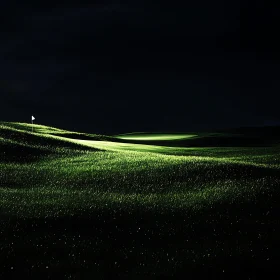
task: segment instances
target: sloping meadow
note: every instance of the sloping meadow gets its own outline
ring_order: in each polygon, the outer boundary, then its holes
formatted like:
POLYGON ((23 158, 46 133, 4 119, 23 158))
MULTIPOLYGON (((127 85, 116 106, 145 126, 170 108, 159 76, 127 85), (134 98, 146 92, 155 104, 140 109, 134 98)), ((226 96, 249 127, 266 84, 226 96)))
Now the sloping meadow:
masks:
POLYGON ((105 279, 134 279, 136 275, 153 276, 197 275, 203 273, 209 277, 209 270, 227 279, 242 268, 245 272, 258 274, 261 269, 268 271, 278 270, 279 262, 279 200, 280 174, 279 147, 253 147, 205 148, 167 147, 151 145, 92 140, 77 140, 78 134, 70 132, 65 132, 50 128, 37 126, 32 134, 29 126, 18 124, 10 126, 1 125, 0 130, 0 198, 1 216, 0 225, 1 279, 11 279, 11 272, 22 277, 23 273, 40 277, 58 275, 62 278, 105 279))
POLYGON ((82 151, 84 152, 55 157, 46 157, 41 160, 24 164, 20 163, 0 163, 1 201, 4 211, 13 215, 40 216, 48 215, 53 216, 72 214, 105 208, 112 209, 117 208, 130 210, 135 209, 153 209, 159 211, 184 208, 193 210, 210 207, 217 203, 224 202, 253 201, 262 193, 272 193, 279 185, 279 173, 277 169, 254 165, 244 162, 238 162, 225 158, 190 156, 175 156, 144 152, 82 151))
POLYGON ((40 133, 37 132, 33 133, 27 130, 21 130, 8 126, 0 124, 0 161, 4 162, 20 162, 18 163, 28 162, 40 159, 40 158, 48 155, 67 154, 71 153, 72 154, 78 151, 94 150, 94 148, 85 147, 79 144, 62 137, 56 136, 50 134, 40 133))

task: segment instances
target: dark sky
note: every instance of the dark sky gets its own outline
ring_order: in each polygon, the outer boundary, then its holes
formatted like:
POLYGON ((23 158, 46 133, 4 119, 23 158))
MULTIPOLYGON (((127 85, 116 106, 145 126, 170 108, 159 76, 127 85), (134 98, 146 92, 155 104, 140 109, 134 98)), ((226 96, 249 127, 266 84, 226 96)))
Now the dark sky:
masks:
POLYGON ((147 0, 115 1, 59 1, 2 0, 0 5, 0 120, 28 122, 33 113, 38 123, 79 131, 109 134, 137 131, 185 131, 206 130, 239 126, 280 124, 279 96, 280 88, 279 79, 280 75, 279 10, 271 1, 222 0, 170 1, 147 0))

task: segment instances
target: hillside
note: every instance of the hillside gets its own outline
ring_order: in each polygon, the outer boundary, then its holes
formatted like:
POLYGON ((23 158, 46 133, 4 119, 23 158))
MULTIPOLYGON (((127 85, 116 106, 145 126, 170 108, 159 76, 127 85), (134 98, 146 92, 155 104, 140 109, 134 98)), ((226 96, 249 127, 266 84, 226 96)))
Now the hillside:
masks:
POLYGON ((91 139, 99 139, 103 136, 95 135, 86 135, 67 131, 40 125, 34 125, 34 132, 32 132, 32 128, 30 124, 0 122, 0 154, 1 160, 16 161, 34 160, 34 159, 53 154, 63 154, 72 153, 76 151, 81 151, 94 150, 94 148, 86 147, 68 138, 70 136, 74 139, 75 137, 91 139))
MULTIPOLYGON (((159 134, 130 134, 130 141, 137 139, 139 143, 126 143, 124 139, 72 132, 34 124, 33 134, 29 124, 0 123, 0 242, 1 260, 0 279, 20 278, 24 274, 51 279, 55 275, 62 279, 108 279, 142 279, 151 275, 159 279, 195 275, 200 279, 209 277, 209 270, 215 278, 230 279, 236 272, 239 277, 240 268, 246 279, 255 279, 254 275, 262 272, 278 272, 279 256, 280 166, 280 146, 254 147, 184 147, 166 146, 166 142, 177 143, 211 137, 205 134, 159 134), (154 145, 159 142, 165 145, 154 145)), ((221 134, 212 134, 212 137, 222 138, 221 134)))

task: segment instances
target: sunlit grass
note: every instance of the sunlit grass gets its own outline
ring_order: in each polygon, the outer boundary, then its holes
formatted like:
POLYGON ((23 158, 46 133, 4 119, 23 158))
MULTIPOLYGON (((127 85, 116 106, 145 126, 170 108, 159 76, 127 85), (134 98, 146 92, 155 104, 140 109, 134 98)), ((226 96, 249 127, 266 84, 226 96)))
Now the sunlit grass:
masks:
POLYGON ((23 131, 32 132, 32 128, 33 128, 33 132, 43 134, 50 134, 54 133, 59 134, 69 133, 69 131, 64 130, 52 127, 36 124, 23 123, 19 123, 15 122, 14 123, 10 122, 1 122, 0 125, 11 128, 16 129, 19 131, 23 131))
POLYGON ((2 212, 13 215, 26 216, 57 215, 61 213, 73 215, 80 211, 90 211, 90 209, 115 208, 132 209, 139 208, 160 211, 164 209, 198 209, 205 208, 222 201, 238 201, 254 199, 260 193, 269 191, 279 185, 279 151, 278 147, 264 148, 194 148, 172 147, 104 141, 80 140, 63 137, 63 133, 57 133, 61 136, 51 134, 57 129, 39 126, 32 133, 23 129, 30 125, 17 124, 9 126, 2 125, 0 129, 0 145, 6 151, 8 147, 23 150, 29 148, 32 156, 34 149, 40 150, 35 161, 29 162, 23 162, 20 154, 17 160, 0 162, 0 191, 2 212))
POLYGON ((151 141, 162 141, 175 140, 179 140, 191 138, 192 138, 198 135, 193 134, 173 133, 168 134, 164 133, 152 133, 154 134, 148 133, 131 133, 129 134, 123 134, 115 136, 115 138, 126 140, 151 141))

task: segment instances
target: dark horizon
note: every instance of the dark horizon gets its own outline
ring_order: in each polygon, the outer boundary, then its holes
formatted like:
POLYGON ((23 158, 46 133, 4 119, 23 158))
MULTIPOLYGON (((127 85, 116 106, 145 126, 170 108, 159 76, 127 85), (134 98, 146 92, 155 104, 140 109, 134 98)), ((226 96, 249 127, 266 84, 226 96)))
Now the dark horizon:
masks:
POLYGON ((14 0, 1 3, 0 86, 1 102, 0 121, 30 122, 31 115, 35 115, 37 123, 75 131, 104 134, 109 135, 137 131, 207 131, 248 126, 280 125, 279 97, 280 47, 277 37, 279 23, 278 10, 266 1, 200 1, 185 4, 141 1, 126 2, 108 1, 90 3, 86 1, 51 1, 40 3, 31 0, 22 2, 14 0))

